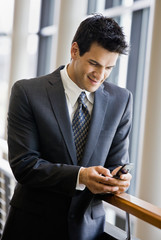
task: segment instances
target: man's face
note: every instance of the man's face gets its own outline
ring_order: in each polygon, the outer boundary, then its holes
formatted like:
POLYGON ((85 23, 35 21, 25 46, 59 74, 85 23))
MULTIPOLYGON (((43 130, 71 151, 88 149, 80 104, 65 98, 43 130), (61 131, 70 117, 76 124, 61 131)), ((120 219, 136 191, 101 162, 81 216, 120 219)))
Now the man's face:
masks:
POLYGON ((112 70, 115 65, 119 55, 118 53, 112 52, 109 51, 104 48, 96 43, 92 43, 90 50, 87 52, 82 56, 81 55, 80 57, 78 44, 75 41, 72 45, 71 50, 71 55, 72 61, 69 66, 68 68, 68 72, 69 76, 72 80, 74 82, 82 89, 92 92, 96 91, 99 87, 105 80, 107 78, 108 78, 112 70))

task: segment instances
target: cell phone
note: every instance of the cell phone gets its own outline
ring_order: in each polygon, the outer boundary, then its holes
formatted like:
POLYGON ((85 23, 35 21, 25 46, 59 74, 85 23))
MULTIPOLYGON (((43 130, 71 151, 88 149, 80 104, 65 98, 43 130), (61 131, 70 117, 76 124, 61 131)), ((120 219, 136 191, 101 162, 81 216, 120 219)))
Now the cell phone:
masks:
POLYGON ((126 174, 131 171, 134 165, 133 163, 128 163, 130 164, 124 164, 113 177, 114 178, 119 179, 122 174, 126 174))

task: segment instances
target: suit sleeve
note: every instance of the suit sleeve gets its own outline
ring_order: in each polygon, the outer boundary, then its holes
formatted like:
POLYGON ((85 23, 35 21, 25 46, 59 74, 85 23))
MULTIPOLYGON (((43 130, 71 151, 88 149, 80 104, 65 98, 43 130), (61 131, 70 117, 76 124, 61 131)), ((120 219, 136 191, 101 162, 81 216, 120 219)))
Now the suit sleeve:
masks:
POLYGON ((118 126, 114 137, 110 149, 106 162, 106 164, 105 166, 111 170, 111 171, 118 166, 122 165, 129 162, 129 136, 132 124, 132 112, 133 100, 132 95, 129 91, 128 93, 128 97, 126 102, 124 111, 118 126))
POLYGON ((39 141, 39 132, 38 132, 31 105, 23 87, 20 80, 14 85, 11 93, 8 116, 8 137, 9 159, 10 165, 12 169, 14 175, 17 181, 21 184, 34 188, 42 188, 46 190, 60 193, 70 195, 72 196, 75 192, 75 188, 77 179, 77 175, 80 167, 71 165, 63 164, 59 164, 48 161, 41 156, 41 147, 39 141))

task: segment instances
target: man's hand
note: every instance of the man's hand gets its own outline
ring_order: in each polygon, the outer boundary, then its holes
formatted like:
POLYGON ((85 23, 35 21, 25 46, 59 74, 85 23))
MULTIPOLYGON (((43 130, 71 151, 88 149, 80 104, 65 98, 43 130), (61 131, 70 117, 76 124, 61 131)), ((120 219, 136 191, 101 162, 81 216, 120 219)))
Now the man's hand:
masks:
POLYGON ((124 174, 121 175, 120 179, 116 179, 111 177, 116 174, 120 167, 117 168, 113 170, 112 175, 109 170, 101 166, 93 166, 95 167, 82 168, 80 171, 79 182, 82 184, 86 185, 86 186, 92 193, 96 194, 115 193, 121 193, 126 191, 130 185, 130 181, 132 177, 130 173, 124 174))

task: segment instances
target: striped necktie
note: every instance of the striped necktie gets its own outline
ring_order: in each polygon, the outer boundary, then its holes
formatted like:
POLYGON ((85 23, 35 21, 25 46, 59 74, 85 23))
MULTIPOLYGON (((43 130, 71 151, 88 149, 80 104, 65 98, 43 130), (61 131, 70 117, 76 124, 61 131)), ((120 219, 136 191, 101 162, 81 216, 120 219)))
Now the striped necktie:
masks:
POLYGON ((90 120, 90 115, 88 111, 87 107, 84 102, 86 96, 85 92, 82 92, 79 97, 78 100, 78 108, 77 108, 72 121, 72 125, 74 137, 75 144, 76 148, 77 156, 77 161, 79 162, 82 158, 83 153, 87 137, 90 120))

